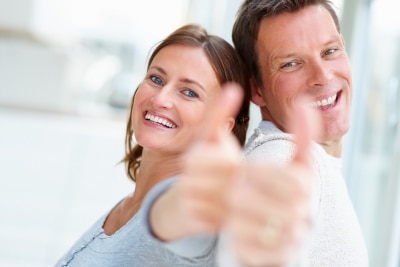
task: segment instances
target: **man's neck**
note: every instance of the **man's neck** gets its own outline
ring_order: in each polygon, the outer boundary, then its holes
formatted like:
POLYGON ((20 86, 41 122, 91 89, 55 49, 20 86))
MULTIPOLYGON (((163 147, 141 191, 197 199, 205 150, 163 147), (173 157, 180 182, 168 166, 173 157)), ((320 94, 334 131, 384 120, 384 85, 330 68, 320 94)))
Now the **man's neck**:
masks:
POLYGON ((327 142, 319 142, 319 143, 324 149, 328 154, 334 157, 341 158, 342 152, 342 145, 341 138, 340 140, 336 140, 327 142))

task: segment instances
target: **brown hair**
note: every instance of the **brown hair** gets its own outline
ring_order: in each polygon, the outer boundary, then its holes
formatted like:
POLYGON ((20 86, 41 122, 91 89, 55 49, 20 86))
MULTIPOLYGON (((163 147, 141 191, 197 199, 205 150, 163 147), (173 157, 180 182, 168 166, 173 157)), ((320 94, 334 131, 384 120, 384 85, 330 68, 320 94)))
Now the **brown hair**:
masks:
MULTIPOLYGON (((149 57, 147 68, 148 69, 156 55, 165 47, 174 44, 180 44, 195 47, 199 47, 203 49, 211 64, 221 85, 227 82, 236 82, 241 86, 244 92, 244 98, 240 109, 237 115, 234 127, 232 131, 242 147, 245 143, 249 120, 250 91, 249 89, 248 78, 244 70, 245 69, 233 46, 223 39, 217 36, 208 34, 204 28, 196 24, 188 24, 177 29, 157 45, 149 57)), ((132 142, 134 131, 131 124, 132 108, 135 94, 133 95, 130 107, 130 111, 126 130, 125 145, 125 156, 122 161, 125 163, 128 176, 134 181, 139 168, 143 147, 132 142)))
POLYGON ((253 77, 260 86, 262 83, 256 48, 255 44, 257 40, 258 33, 261 20, 265 18, 274 17, 286 12, 291 13, 298 11, 312 5, 321 5, 329 12, 337 28, 338 32, 340 32, 340 27, 339 20, 330 0, 245 0, 239 9, 237 15, 233 28, 232 37, 233 42, 238 53, 245 65, 249 74, 253 77))

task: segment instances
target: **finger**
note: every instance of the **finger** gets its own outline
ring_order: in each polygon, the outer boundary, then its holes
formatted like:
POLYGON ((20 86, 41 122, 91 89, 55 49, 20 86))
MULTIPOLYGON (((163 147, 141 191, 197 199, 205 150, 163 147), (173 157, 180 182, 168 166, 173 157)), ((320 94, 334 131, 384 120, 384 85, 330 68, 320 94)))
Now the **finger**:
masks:
POLYGON ((227 122, 229 117, 231 117, 235 120, 236 115, 240 108, 243 97, 243 92, 239 85, 232 83, 226 83, 222 88, 221 94, 216 99, 206 115, 205 120, 207 123, 203 133, 206 141, 215 142, 221 138, 221 134, 223 127, 227 122))
POLYGON ((296 149, 296 153, 292 161, 308 167, 311 165, 310 158, 310 152, 311 144, 312 140, 316 138, 319 132, 320 126, 320 119, 316 110, 309 106, 310 101, 304 98, 297 101, 294 107, 292 116, 289 117, 290 122, 289 126, 291 131, 295 136, 296 149))

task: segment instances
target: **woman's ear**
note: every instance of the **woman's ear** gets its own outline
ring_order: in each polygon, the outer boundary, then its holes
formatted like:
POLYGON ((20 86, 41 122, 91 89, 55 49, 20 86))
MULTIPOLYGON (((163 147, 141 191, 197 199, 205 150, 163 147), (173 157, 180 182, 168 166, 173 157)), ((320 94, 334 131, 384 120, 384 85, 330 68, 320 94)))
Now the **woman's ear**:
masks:
POLYGON ((254 77, 253 76, 250 80, 251 96, 251 101, 258 106, 260 106, 261 107, 266 105, 264 99, 263 100, 262 90, 257 83, 254 77))
POLYGON ((225 122, 223 126, 223 132, 226 134, 230 133, 234 127, 235 125, 235 118, 231 117, 229 117, 225 122))

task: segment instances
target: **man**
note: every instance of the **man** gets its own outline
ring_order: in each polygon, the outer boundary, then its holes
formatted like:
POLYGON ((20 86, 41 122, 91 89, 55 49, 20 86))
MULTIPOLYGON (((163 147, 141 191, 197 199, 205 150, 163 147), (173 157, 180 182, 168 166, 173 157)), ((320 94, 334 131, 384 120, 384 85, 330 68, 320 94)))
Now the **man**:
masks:
MULTIPOLYGON (((244 153, 248 159, 258 159, 273 160, 282 164, 291 159, 295 150, 288 123, 297 101, 301 98, 311 99, 306 105, 312 106, 321 120, 321 132, 313 139, 317 142, 312 149, 313 168, 316 173, 313 200, 314 215, 312 221, 313 225, 312 236, 305 253, 308 260, 307 266, 368 266, 368 259, 366 249, 360 227, 346 188, 341 172, 342 139, 350 127, 350 116, 352 93, 351 69, 344 42, 340 30, 338 18, 329 0, 246 0, 239 10, 232 34, 234 45, 250 73, 252 101, 261 108, 262 121, 248 141, 244 153)), ((262 243, 258 248, 255 244, 253 251, 261 251, 252 254, 243 249, 237 249, 237 253, 242 262, 251 262, 259 264, 268 263, 268 258, 262 258, 262 243), (259 256, 259 261, 253 260, 259 256)), ((286 221, 277 214, 272 212, 268 215, 275 218, 275 228, 279 230, 286 221)), ((232 232, 237 245, 241 241, 239 227, 247 228, 244 223, 232 232)), ((283 232, 275 232, 283 238, 283 232)), ((263 212, 260 206, 259 213, 263 212)))

